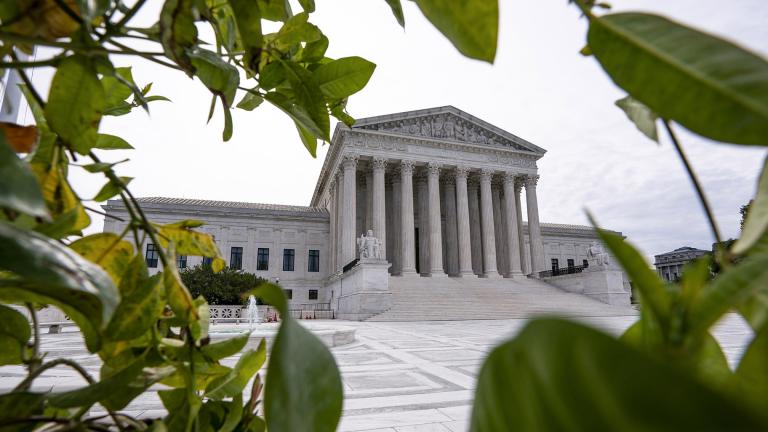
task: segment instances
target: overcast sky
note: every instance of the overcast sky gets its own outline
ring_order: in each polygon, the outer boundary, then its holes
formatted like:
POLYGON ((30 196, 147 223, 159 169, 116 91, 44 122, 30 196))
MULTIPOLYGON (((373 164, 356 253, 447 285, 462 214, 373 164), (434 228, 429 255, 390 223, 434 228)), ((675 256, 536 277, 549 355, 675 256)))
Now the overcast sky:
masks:
MULTIPOLYGON (((330 39, 329 57, 362 56, 379 65, 367 88, 350 100, 349 113, 359 118, 450 104, 548 150, 540 162, 539 207, 542 222, 586 224, 585 209, 592 211, 602 226, 623 232, 649 256, 685 246, 709 249, 713 239, 681 164, 665 137, 660 146, 640 135, 613 102, 625 95, 613 85, 594 60, 577 53, 585 43, 586 23, 566 0, 503 0, 501 6, 499 46, 494 66, 464 58, 422 16, 413 3, 405 1, 406 31, 401 30, 383 0, 320 0, 311 19, 330 39)), ((219 109, 208 126, 205 122, 211 97, 204 87, 179 73, 145 61, 122 57, 114 60, 119 66, 132 65, 134 77, 139 84, 153 81, 153 92, 171 98, 173 103, 153 103, 149 117, 140 110, 125 117, 104 119, 101 130, 125 137, 137 150, 104 154, 109 160, 132 159, 119 167, 119 174, 137 178, 130 185, 137 196, 157 196, 308 205, 328 147, 324 146, 314 160, 304 149, 289 118, 266 104, 253 112, 234 111, 234 136, 228 144, 221 141, 222 117, 219 109)), ((738 236, 739 207, 752 197, 765 151, 708 142, 678 128, 683 142, 710 198, 725 237, 738 236)), ((764 56, 768 55, 768 3, 764 0, 713 0, 641 1, 614 0, 615 10, 652 10, 737 42, 764 56)), ((94 195, 104 182, 100 177, 74 172, 75 186, 84 198, 94 195)), ((159 1, 153 0, 136 24, 150 25, 156 20, 159 1)), ((35 81, 44 85, 49 75, 38 71, 35 81)), ((99 232, 103 223, 97 217, 93 230, 99 232)))

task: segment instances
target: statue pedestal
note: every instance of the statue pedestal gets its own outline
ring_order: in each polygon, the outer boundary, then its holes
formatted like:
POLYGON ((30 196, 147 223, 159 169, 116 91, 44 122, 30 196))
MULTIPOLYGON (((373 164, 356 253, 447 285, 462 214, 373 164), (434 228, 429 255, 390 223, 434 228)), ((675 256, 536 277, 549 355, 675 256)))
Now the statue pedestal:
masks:
POLYGON ((362 258, 353 268, 331 283, 331 288, 336 294, 338 299, 336 303, 337 309, 337 318, 342 319, 361 321, 383 312, 391 308, 393 300, 389 285, 389 276, 388 269, 392 265, 383 259, 362 258))
POLYGON ((569 292, 585 295, 601 302, 617 306, 631 306, 630 293, 624 279, 624 273, 616 267, 603 265, 595 266, 591 265, 581 273, 567 274, 545 279, 545 282, 549 283, 569 292))

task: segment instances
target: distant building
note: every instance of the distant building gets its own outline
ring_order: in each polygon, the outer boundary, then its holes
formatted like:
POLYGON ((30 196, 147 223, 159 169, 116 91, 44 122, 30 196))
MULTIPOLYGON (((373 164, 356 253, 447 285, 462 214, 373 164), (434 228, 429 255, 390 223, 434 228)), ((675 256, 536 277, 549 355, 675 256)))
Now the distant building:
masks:
POLYGON ((655 266, 658 273, 664 280, 671 282, 679 280, 684 265, 693 260, 704 255, 712 253, 709 251, 686 246, 659 255, 655 255, 655 266))

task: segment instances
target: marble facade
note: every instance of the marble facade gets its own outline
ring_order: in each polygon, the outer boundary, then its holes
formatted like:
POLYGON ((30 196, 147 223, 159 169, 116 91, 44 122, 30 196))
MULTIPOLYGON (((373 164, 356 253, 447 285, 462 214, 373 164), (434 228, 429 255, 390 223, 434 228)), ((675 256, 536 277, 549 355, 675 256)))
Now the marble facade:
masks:
MULTIPOLYGON (((537 190, 539 178, 537 163, 546 150, 453 107, 449 106, 361 119, 352 127, 337 125, 309 206, 296 206, 157 197, 139 198, 148 217, 161 224, 186 219, 205 220, 202 230, 213 235, 228 264, 233 266, 234 250, 240 252, 240 268, 279 283, 291 292, 291 303, 328 303, 338 308, 340 293, 377 293, 375 297, 387 299, 378 277, 376 285, 341 288, 344 267, 358 258, 357 238, 370 229, 380 242, 379 248, 384 264, 358 273, 384 272, 385 278, 439 277, 525 280, 553 267, 556 263, 580 266, 587 257, 587 248, 597 237, 593 229, 583 226, 540 223, 537 190), (268 266, 258 266, 258 251, 268 251, 268 266), (288 251, 292 253, 291 267, 284 264, 288 251), (312 269, 311 258, 319 259, 318 267, 312 269)), ((128 220, 128 213, 120 200, 111 200, 103 207, 107 213, 128 220)), ((120 233, 125 227, 125 223, 108 217, 103 230, 120 233)), ((184 261, 188 268, 201 263, 202 258, 190 257, 184 261)), ((350 304, 363 304, 370 300, 349 298, 350 304)), ((150 245, 141 244, 140 249, 147 252, 150 245)))

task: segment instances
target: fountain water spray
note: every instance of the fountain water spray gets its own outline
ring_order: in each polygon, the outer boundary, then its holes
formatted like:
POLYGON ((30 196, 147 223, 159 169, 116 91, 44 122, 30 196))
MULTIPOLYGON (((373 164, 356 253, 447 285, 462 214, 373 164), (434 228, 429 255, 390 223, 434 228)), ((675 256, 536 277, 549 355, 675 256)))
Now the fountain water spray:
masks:
POLYGON ((254 296, 250 295, 248 298, 247 312, 247 316, 250 330, 254 329, 255 325, 259 323, 259 315, 258 311, 257 302, 254 296))

